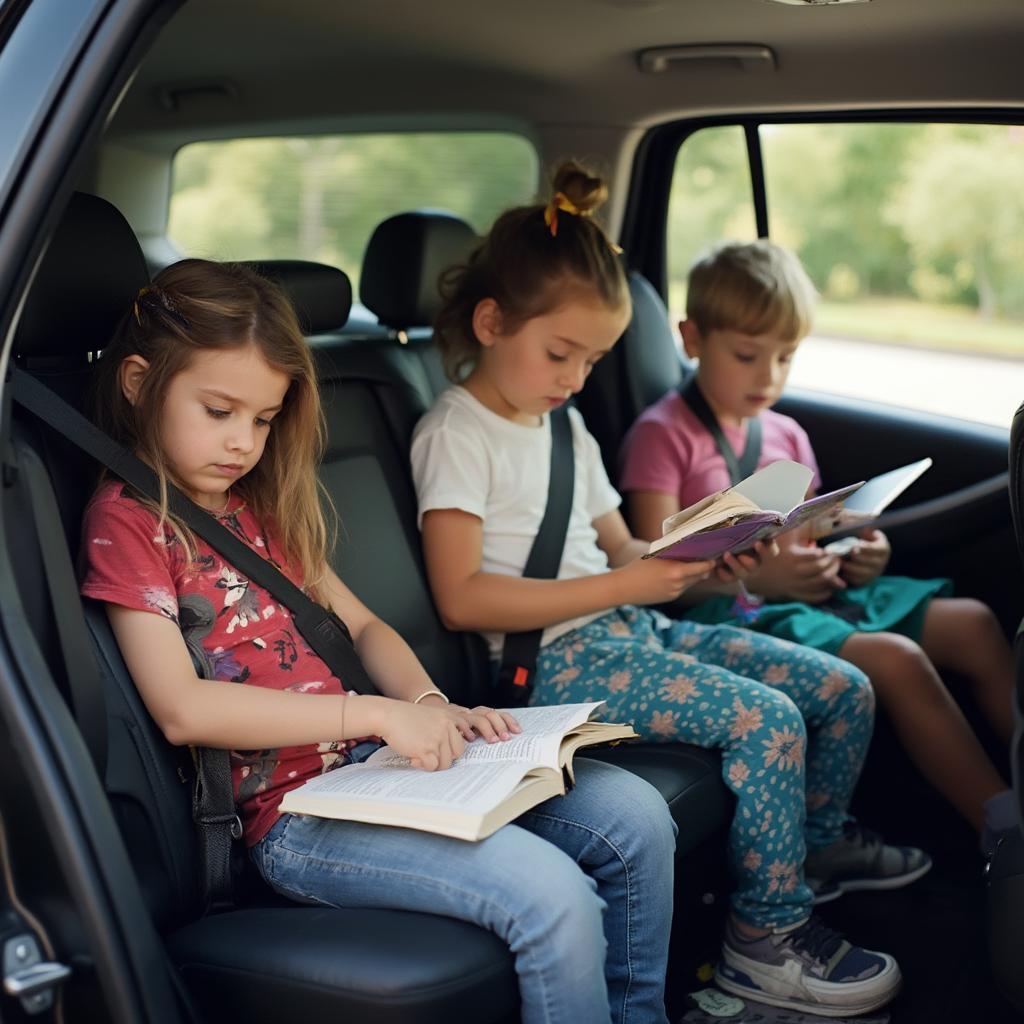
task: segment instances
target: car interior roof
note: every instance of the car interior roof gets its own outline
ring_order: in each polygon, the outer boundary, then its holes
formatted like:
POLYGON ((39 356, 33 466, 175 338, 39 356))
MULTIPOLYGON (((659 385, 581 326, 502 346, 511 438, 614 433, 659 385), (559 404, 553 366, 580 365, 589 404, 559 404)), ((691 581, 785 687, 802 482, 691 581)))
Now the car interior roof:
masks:
POLYGON ((303 121, 310 130, 324 130, 396 113, 415 124, 453 112, 478 111, 492 126, 502 119, 526 125, 646 126, 679 116, 734 111, 957 104, 1016 105, 1022 97, 1018 61, 1022 22, 1019 0, 870 0, 862 3, 785 6, 763 0, 522 0, 514 5, 457 0, 436 4, 383 0, 370 4, 339 4, 315 0, 205 0, 182 6, 149 53, 110 126, 113 135, 148 135, 163 146, 206 136, 272 132, 303 121), (688 61, 657 75, 639 70, 636 54, 650 47, 722 43, 767 45, 775 54, 775 70, 752 71, 728 59, 688 61))

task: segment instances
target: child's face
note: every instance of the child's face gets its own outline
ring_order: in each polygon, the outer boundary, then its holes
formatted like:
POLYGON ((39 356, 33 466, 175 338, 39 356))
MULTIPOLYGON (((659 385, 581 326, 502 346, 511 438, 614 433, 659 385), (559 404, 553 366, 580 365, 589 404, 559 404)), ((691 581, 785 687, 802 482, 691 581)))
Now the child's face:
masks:
MULTIPOLYGON (((201 506, 219 510, 224 506, 226 494, 231 485, 255 467, 263 453, 274 416, 280 411, 290 381, 286 374, 269 366, 254 344, 239 348, 198 353, 169 383, 161 418, 161 442, 168 467, 183 484, 183 489, 201 506)), ((142 358, 135 355, 124 361, 123 379, 127 397, 132 400, 132 361, 142 358)))
POLYGON ((699 360, 698 374, 702 391, 719 419, 729 425, 737 425, 743 420, 757 415, 774 404, 783 391, 799 341, 783 339, 772 333, 753 335, 730 329, 716 329, 703 333, 691 319, 679 324, 687 354, 699 360))
POLYGON ((474 329, 484 351, 470 379, 471 388, 490 409, 509 419, 533 425, 542 414, 552 410, 580 391, 595 363, 610 350, 625 329, 629 319, 629 309, 610 309, 597 297, 581 292, 552 311, 529 319, 513 332, 503 332, 500 311, 494 300, 487 299, 478 304, 474 317, 474 329))

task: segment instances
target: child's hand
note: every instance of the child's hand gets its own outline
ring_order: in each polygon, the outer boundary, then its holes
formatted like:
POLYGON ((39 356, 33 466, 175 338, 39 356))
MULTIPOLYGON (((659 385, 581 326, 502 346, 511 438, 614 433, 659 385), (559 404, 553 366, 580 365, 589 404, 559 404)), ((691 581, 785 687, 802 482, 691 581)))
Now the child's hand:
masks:
POLYGON ((819 604, 826 600, 837 590, 846 588, 846 584, 839 574, 842 564, 841 559, 824 551, 814 543, 797 540, 784 546, 777 557, 768 560, 750 579, 751 589, 771 599, 800 601, 810 604, 819 604))
POLYGON ((684 590, 709 576, 714 567, 714 561, 685 562, 659 558, 638 559, 614 571, 621 584, 619 596, 621 603, 642 605, 667 603, 676 599, 684 590))
POLYGON ((844 579, 852 586, 861 586, 878 577, 885 570, 891 555, 891 547, 886 537, 882 532, 869 528, 861 531, 859 543, 842 561, 841 571, 844 579))
POLYGON ((737 554, 726 553, 715 567, 715 577, 724 583, 745 582, 754 574, 758 573, 766 562, 779 555, 779 546, 773 541, 759 541, 751 548, 737 554))
POLYGON ((466 741, 459 727, 461 709, 455 710, 448 705, 437 706, 394 700, 389 700, 380 736, 394 751, 408 758, 413 766, 427 771, 446 770, 465 749, 466 741))
POLYGON ((478 736, 490 743, 507 740, 513 735, 522 732, 521 727, 512 714, 500 711, 484 706, 480 706, 470 709, 455 705, 450 705, 449 710, 456 718, 456 722, 461 734, 470 743, 478 736))

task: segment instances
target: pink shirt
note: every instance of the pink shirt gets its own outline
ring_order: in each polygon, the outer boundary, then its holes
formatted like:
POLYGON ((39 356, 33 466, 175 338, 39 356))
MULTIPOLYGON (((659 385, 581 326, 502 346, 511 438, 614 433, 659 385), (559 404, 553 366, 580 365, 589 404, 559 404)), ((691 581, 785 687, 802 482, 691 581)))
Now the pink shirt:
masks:
MULTIPOLYGON (((704 497, 730 486, 728 471, 711 435, 681 397, 677 389, 673 389, 645 411, 626 434, 621 453, 620 491, 647 490, 677 495, 680 508, 685 508, 704 497)), ((788 459, 804 464, 814 471, 811 488, 816 490, 821 482, 816 461, 806 432, 791 418, 767 409, 760 416, 762 427, 762 448, 758 469, 780 459, 788 459)), ((723 427, 724 434, 738 455, 743 454, 748 430, 744 427, 723 427)))

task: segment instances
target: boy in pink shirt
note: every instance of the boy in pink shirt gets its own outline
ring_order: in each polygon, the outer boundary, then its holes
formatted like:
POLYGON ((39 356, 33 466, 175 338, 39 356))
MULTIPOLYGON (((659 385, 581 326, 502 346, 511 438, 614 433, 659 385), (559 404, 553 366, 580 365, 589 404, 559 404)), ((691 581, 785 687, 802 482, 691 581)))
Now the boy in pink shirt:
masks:
MULTIPOLYGON (((867 527, 846 557, 825 552, 807 532, 798 530, 778 538, 780 550, 745 580, 753 601, 732 585, 709 580, 686 591, 687 617, 701 622, 740 625, 839 655, 867 673, 908 752, 925 776, 975 828, 983 828, 986 802, 1007 788, 938 675, 937 667, 955 671, 970 680, 976 700, 1002 741, 1012 736, 1012 654, 993 613, 977 600, 948 598, 950 582, 882 575, 891 554, 883 533, 867 527)), ((686 318, 680 326, 687 354, 699 362, 694 378, 644 412, 624 439, 621 490, 626 493, 634 535, 652 540, 660 536, 663 518, 783 457, 814 469, 813 490, 821 483, 808 435, 794 420, 770 410, 782 393, 796 349, 810 329, 816 291, 794 255, 766 240, 721 245, 697 261, 689 275, 686 318)))

